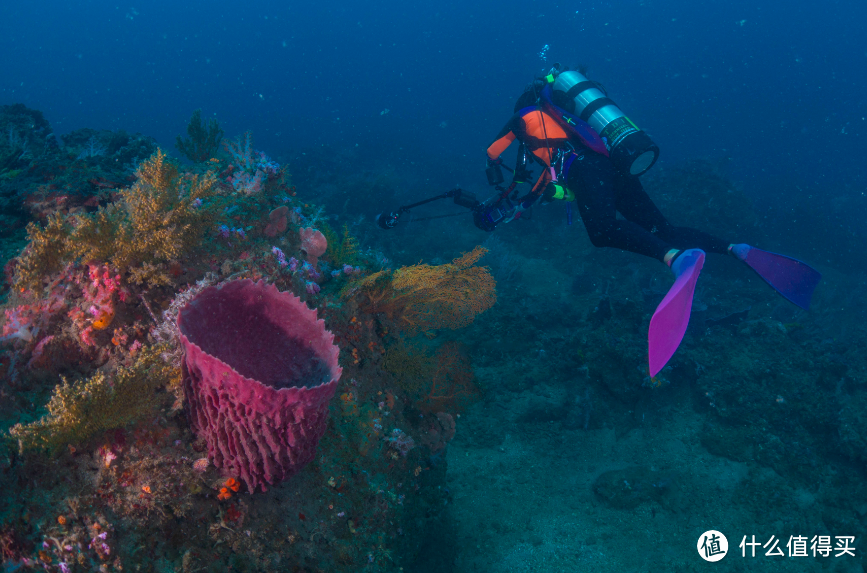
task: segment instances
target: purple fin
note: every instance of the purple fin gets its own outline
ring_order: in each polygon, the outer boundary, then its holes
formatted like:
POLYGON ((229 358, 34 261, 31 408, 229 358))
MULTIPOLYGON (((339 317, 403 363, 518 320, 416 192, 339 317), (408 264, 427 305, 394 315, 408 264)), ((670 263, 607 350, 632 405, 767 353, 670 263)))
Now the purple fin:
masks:
POLYGON ((648 335, 649 374, 652 378, 666 365, 677 349, 687 329, 696 283, 705 259, 705 253, 699 249, 689 249, 682 254, 674 261, 673 270, 678 277, 654 313, 651 319, 648 335))
POLYGON ((758 275, 783 296, 793 303, 805 310, 809 310, 813 293, 821 278, 821 274, 805 263, 793 258, 744 245, 736 245, 732 248, 736 255, 755 271, 758 275))

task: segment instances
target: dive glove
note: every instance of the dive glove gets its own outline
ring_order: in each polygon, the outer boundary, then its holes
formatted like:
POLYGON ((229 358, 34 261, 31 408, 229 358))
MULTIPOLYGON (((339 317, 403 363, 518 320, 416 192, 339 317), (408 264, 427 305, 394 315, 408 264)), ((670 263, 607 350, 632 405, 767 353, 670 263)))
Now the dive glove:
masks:
POLYGON ((574 198, 574 193, 566 187, 553 182, 549 182, 546 187, 542 195, 542 201, 548 203, 557 200, 561 200, 572 201, 574 198))

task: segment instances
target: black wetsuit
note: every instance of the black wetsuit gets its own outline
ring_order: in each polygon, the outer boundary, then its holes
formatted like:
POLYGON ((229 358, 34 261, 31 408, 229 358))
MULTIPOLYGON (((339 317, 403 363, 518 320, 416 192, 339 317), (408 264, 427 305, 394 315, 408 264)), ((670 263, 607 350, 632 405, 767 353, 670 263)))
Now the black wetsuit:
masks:
POLYGON ((576 159, 571 163, 565 185, 574 193, 576 204, 593 245, 597 247, 614 247, 655 258, 662 261, 668 250, 698 248, 710 253, 727 254, 728 243, 705 232, 686 227, 675 227, 669 223, 644 190, 638 177, 617 173, 609 158, 588 150, 578 150, 576 159), (620 212, 625 219, 616 219, 616 212, 620 212))

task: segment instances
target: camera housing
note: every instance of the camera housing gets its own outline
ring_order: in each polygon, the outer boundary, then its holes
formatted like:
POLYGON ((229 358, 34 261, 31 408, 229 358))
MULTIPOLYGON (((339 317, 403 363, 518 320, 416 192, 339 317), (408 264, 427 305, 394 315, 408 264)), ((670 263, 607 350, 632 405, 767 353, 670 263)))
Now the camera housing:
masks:
POLYGON ((492 232, 496 226, 515 211, 515 206, 509 198, 505 197, 501 199, 499 195, 493 197, 473 210, 473 218, 475 226, 480 229, 487 232, 492 232))
POLYGON ((399 212, 388 212, 377 215, 376 220, 377 225, 381 228, 387 230, 393 229, 397 223, 399 218, 399 212))

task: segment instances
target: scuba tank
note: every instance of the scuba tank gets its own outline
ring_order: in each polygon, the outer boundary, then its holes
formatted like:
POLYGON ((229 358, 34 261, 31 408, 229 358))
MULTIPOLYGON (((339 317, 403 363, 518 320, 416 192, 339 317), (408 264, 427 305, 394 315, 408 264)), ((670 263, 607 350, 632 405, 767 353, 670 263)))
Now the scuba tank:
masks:
POLYGON ((592 129, 604 139, 611 159, 617 169, 623 172, 638 176, 650 169, 658 158, 659 149, 645 132, 639 129, 602 90, 597 83, 589 80, 583 75, 575 71, 566 71, 557 75, 553 87, 554 94, 553 103, 578 117, 589 124, 592 129))

